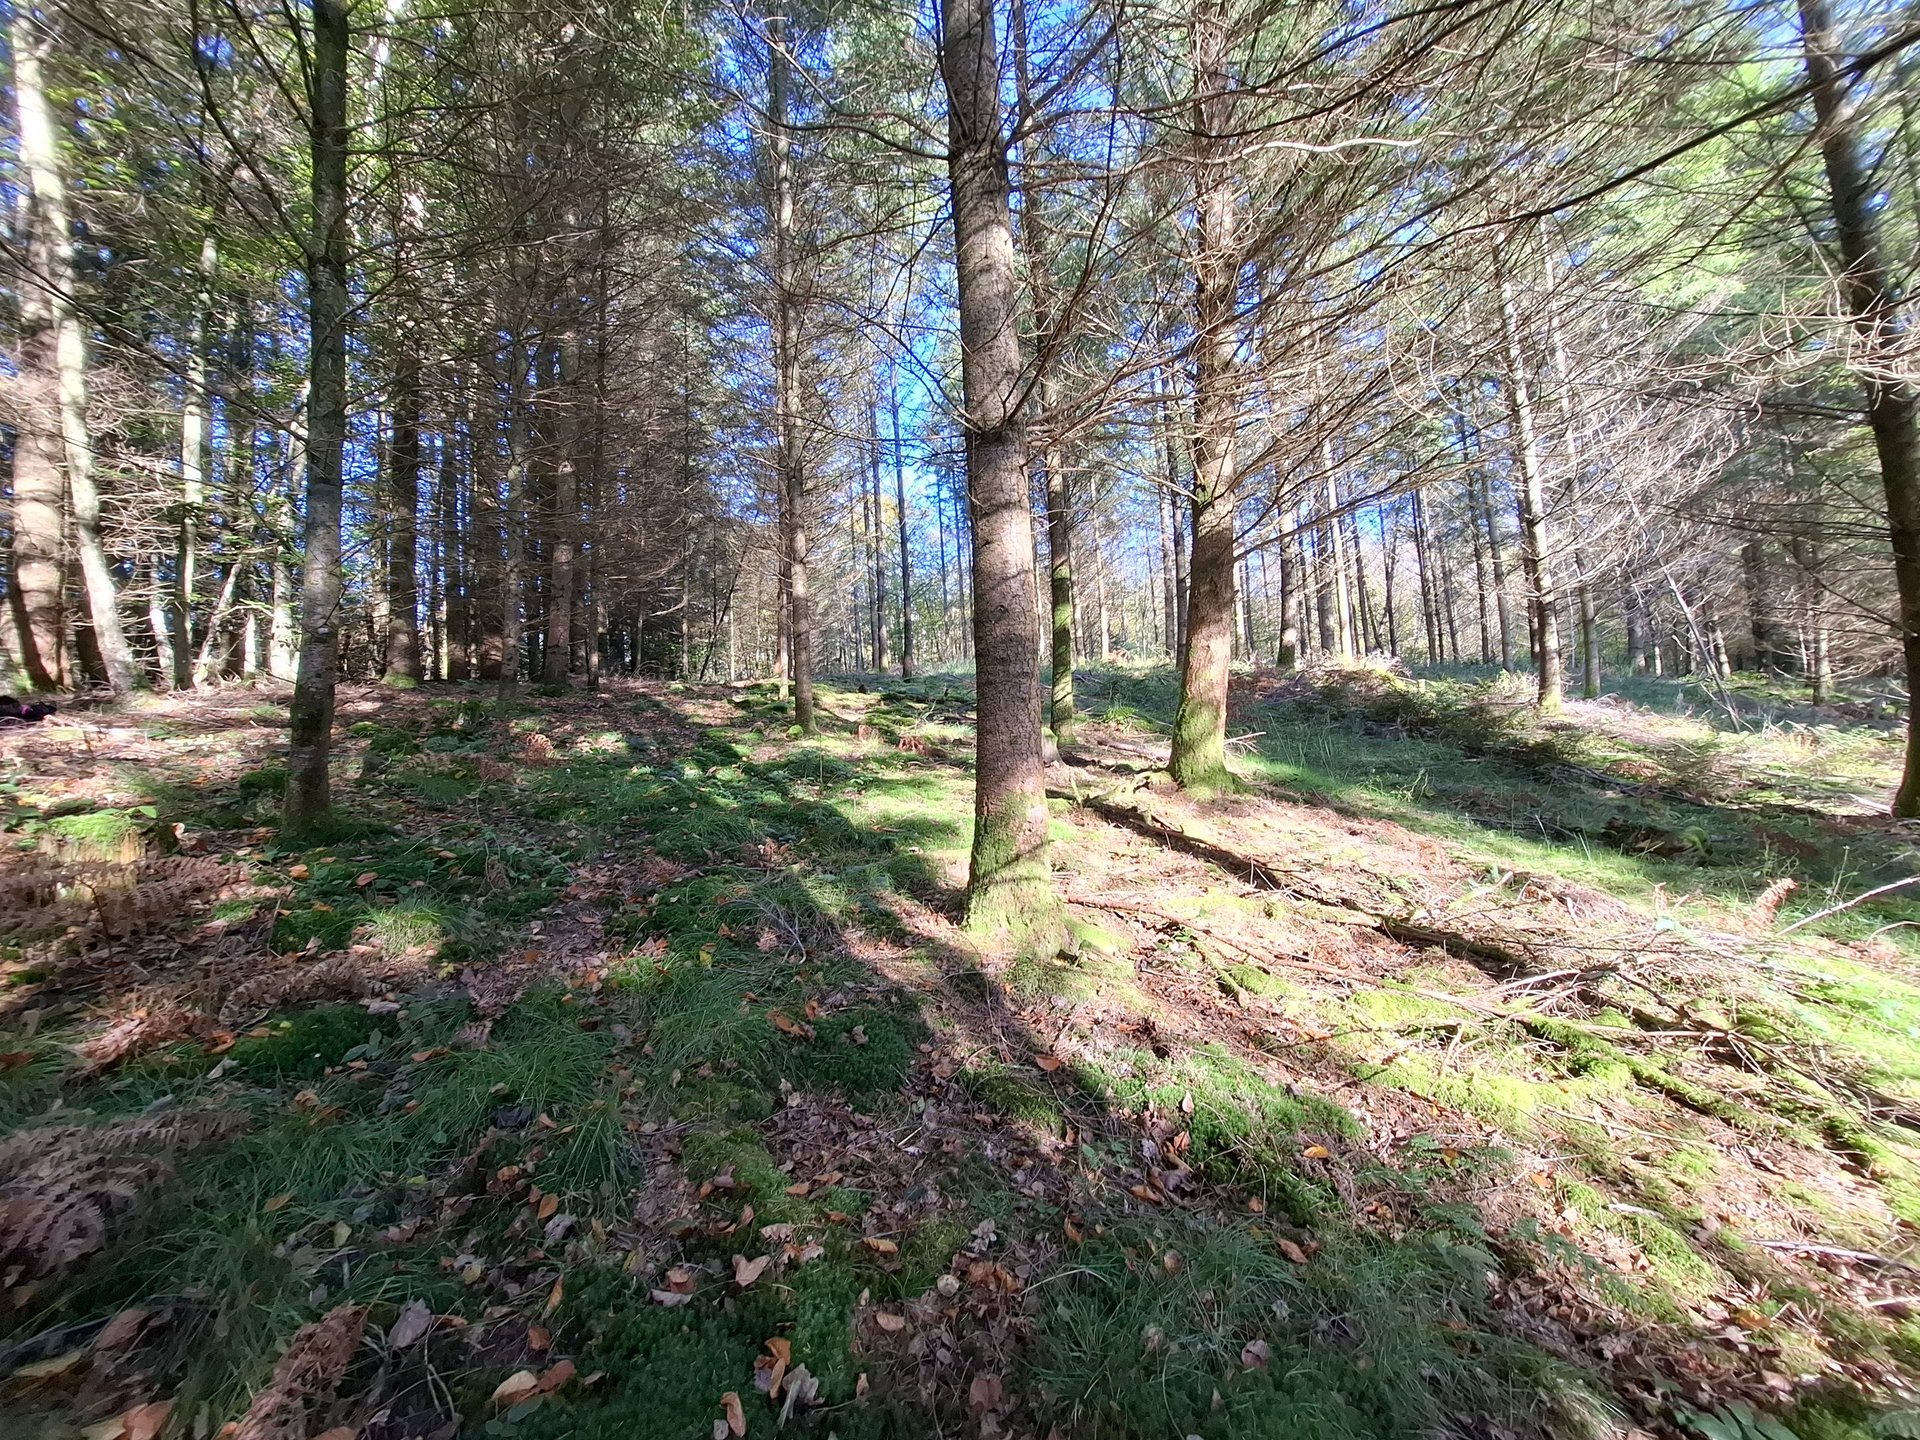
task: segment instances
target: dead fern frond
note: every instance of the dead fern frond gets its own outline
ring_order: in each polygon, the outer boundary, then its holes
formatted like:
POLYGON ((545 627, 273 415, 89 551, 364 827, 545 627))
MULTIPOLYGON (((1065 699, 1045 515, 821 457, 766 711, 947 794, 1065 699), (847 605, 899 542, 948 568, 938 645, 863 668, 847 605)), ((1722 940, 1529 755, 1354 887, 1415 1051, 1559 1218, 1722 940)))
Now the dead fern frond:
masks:
POLYGON ((264 974, 231 990, 221 1005, 220 1020, 231 1028, 253 1017, 286 1004, 362 997, 376 992, 378 988, 362 961, 350 955, 331 958, 264 974))
POLYGON ((1749 917, 1752 923, 1759 928, 1771 927, 1782 905, 1798 886, 1798 882, 1790 877, 1782 877, 1771 882, 1753 903, 1749 917))
POLYGON ((238 1111, 206 1110, 148 1115, 97 1126, 52 1126, 19 1131, 0 1143, 0 1268, 15 1267, 38 1279, 59 1274, 106 1246, 112 1218, 134 1210, 172 1173, 175 1154, 228 1140, 247 1126, 247 1117, 238 1111))
POLYGON ((183 1006, 163 1003, 139 1009, 112 1024, 102 1033, 80 1043, 74 1049, 93 1071, 102 1070, 163 1045, 186 1039, 212 1029, 210 1017, 183 1006))
POLYGON ((350 1362, 364 1332, 367 1316, 365 1307, 341 1305, 297 1331, 277 1363, 267 1386, 255 1396, 231 1440, 306 1440, 312 1411, 325 1405, 350 1362))

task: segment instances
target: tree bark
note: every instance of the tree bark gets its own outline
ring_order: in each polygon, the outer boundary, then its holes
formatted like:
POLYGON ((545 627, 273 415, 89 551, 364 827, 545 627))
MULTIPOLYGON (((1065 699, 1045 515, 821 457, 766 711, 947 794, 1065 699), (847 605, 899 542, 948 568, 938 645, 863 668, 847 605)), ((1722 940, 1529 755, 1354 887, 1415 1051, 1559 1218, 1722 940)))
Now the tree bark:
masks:
POLYGON ((1901 639, 1908 692, 1907 743, 1903 774, 1890 809, 1900 817, 1920 816, 1920 391, 1897 374, 1895 348, 1902 342, 1899 294, 1883 255, 1874 203, 1874 184, 1862 156, 1855 107, 1839 76, 1839 52, 1829 0, 1799 0, 1803 47, 1843 271, 1840 294, 1865 357, 1862 373, 1867 418, 1880 468, 1899 603, 1901 639))
POLYGON ((1194 0, 1190 21, 1194 95, 1190 101, 1195 192, 1193 258, 1195 297, 1193 436, 1193 537, 1181 696, 1170 749, 1169 770, 1177 784, 1192 791, 1215 792, 1233 788, 1225 748, 1235 593, 1236 525, 1237 335, 1236 294, 1240 265, 1239 219, 1231 113, 1228 16, 1221 0, 1194 0))
MULTIPOLYGON (((19 156, 28 181, 25 233, 31 288, 41 291, 34 303, 45 305, 45 318, 34 323, 51 326, 55 405, 75 547, 80 564, 87 616, 108 688, 123 694, 138 685, 138 671, 117 610, 116 587, 99 534, 100 504, 93 473, 94 461, 88 417, 87 330, 74 302, 76 277, 64 180, 46 94, 43 66, 55 39, 24 4, 14 6, 11 27, 19 156)), ((29 352, 42 361, 49 353, 43 340, 29 352)))
POLYGON ((205 503, 210 428, 209 341, 212 326, 213 294, 218 267, 218 240, 211 224, 202 236, 194 314, 189 341, 182 413, 179 466, 181 513, 176 537, 172 630, 175 684, 183 688, 192 682, 188 661, 193 647, 193 616, 198 587, 199 529, 205 503))
POLYGON ((391 434, 388 457, 389 519, 387 558, 388 617, 385 680, 388 684, 411 685, 423 678, 419 633, 417 568, 419 488, 421 459, 419 359, 405 341, 395 364, 391 402, 391 434))
POLYGON ((794 212, 795 205, 791 131, 788 122, 790 74, 785 17, 773 13, 765 18, 770 52, 768 117, 774 160, 774 333, 776 401, 776 437, 782 510, 784 519, 788 649, 792 677, 795 725, 805 734, 814 730, 812 609, 809 585, 809 536, 805 511, 806 493, 805 460, 799 413, 800 346, 794 212))
POLYGON ((554 487, 550 515, 547 606, 541 680, 547 686, 566 686, 571 669, 580 505, 579 471, 580 427, 576 409, 579 343, 577 331, 570 326, 559 347, 555 392, 556 398, 554 487))
POLYGON ((1039 636, 1026 435, 1019 407, 1021 375, 1017 271, 1008 192, 1007 153, 999 106, 999 62, 991 0, 942 0, 941 62, 948 98, 948 168, 955 228, 973 577, 977 704, 975 819, 968 892, 969 924, 1036 958, 1051 958, 1064 940, 1064 922, 1050 876, 1038 679, 1039 636))
POLYGON ((313 219, 306 257, 310 338, 306 459, 307 506, 300 617, 301 645, 292 704, 286 821, 298 831, 330 813, 330 742, 334 708, 339 619, 342 467, 347 415, 346 364, 348 318, 346 188, 348 144, 347 87, 349 32, 346 0, 314 0, 309 102, 313 219))
POLYGON ((1545 511, 1532 388, 1520 338, 1511 285, 1502 266, 1498 286, 1502 341, 1507 374, 1503 388, 1509 413, 1515 465, 1519 480, 1517 497, 1521 530, 1523 575, 1526 580, 1537 667, 1537 705, 1545 713, 1555 713, 1563 706, 1563 684, 1557 598, 1552 581, 1549 524, 1545 511))
POLYGON ((911 587, 911 567, 907 502, 904 475, 904 458, 901 434, 897 377, 889 388, 892 436, 892 452, 900 574, 901 678, 913 678, 914 658, 913 603, 911 587))

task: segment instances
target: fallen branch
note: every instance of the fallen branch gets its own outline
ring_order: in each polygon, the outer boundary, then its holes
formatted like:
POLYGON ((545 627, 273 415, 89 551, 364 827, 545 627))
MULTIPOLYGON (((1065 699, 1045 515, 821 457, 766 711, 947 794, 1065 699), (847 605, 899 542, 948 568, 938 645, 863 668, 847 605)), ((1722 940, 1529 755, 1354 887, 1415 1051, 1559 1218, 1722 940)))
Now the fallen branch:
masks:
POLYGON ((1912 885, 1920 884, 1920 874, 1892 882, 1871 889, 1849 900, 1823 909, 1783 927, 1778 933, 1783 936, 1820 920, 1845 911, 1883 894, 1912 885))

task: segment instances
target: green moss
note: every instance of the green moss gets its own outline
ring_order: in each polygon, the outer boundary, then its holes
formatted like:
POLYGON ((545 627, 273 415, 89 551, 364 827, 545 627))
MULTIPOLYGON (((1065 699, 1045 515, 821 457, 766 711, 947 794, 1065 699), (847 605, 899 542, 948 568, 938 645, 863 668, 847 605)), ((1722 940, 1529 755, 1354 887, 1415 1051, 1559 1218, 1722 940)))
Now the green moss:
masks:
POLYGON ((60 817, 47 822, 47 832, 55 839, 63 859, 82 863, 96 861, 124 864, 139 860, 146 850, 145 823, 151 816, 116 810, 98 810, 90 813, 60 817))
POLYGON ((377 1028, 380 1020, 359 1006, 326 1005, 304 1010, 271 1025, 265 1037, 242 1036, 229 1052, 230 1070, 254 1082, 268 1084, 293 1080, 317 1079, 327 1067, 338 1064, 350 1049, 365 1042, 377 1028))
POLYGON ((905 1081, 922 1029, 906 1015, 873 1007, 860 1007, 823 1016, 814 1023, 814 1038, 790 1040, 773 1054, 773 1067, 797 1085, 812 1088, 837 1087, 850 1096, 863 1097, 897 1090, 905 1081))
POLYGON ((1064 1133, 1067 1118, 1059 1095, 1052 1085, 1035 1074, 1010 1066, 989 1064, 961 1071, 957 1078, 962 1086, 983 1105, 1056 1135, 1064 1133))
POLYGON ((1138 1111, 1151 1107, 1166 1114, 1189 1113, 1189 1162, 1215 1181, 1252 1188, 1271 1205, 1302 1223, 1310 1223, 1325 1213, 1333 1198, 1319 1181, 1308 1178, 1300 1169, 1299 1155, 1308 1139, 1347 1134, 1354 1130, 1351 1117, 1336 1105, 1313 1097, 1290 1094, 1222 1050, 1209 1047, 1176 1061, 1161 1062, 1138 1056, 1132 1074, 1104 1073, 1099 1079, 1121 1105, 1138 1111))

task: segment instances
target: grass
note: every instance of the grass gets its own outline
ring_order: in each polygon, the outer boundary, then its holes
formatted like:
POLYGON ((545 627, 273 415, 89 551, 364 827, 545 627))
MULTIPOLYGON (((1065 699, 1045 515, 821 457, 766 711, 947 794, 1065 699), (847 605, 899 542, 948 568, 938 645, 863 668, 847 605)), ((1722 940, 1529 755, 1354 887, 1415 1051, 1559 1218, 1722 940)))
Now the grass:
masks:
MULTIPOLYGON (((1429 956, 1376 983, 1324 986, 1286 969, 1075 919, 1070 955, 995 971, 950 928, 971 835, 969 683, 940 676, 858 690, 822 684, 823 733, 796 741, 768 691, 490 702, 428 688, 388 697, 347 735, 351 822, 290 845, 270 832, 277 771, 253 764, 205 786, 155 786, 153 816, 128 807, 17 822, 21 836, 123 848, 173 824, 240 832, 265 898, 221 901, 229 925, 274 952, 409 957, 420 977, 386 1002, 322 998, 273 1011, 225 1043, 197 1034, 93 1071, 68 1048, 96 1022, 64 1002, 0 1045, 0 1123, 10 1130, 216 1106, 248 1117, 244 1134, 190 1158, 114 1222, 107 1248, 0 1314, 0 1345, 140 1307, 174 1307, 138 1365, 151 1394, 175 1397, 178 1433, 212 1433, 243 1409, 295 1328, 343 1302, 367 1304, 380 1331, 414 1298, 469 1324, 432 1342, 466 1433, 593 1440, 707 1435, 729 1390, 746 1400, 753 1434, 774 1422, 752 1379, 773 1338, 823 1383, 811 1433, 899 1437, 977 1426, 969 1384, 989 1371, 1007 1387, 1006 1426, 1076 1438, 1603 1434, 1619 1405, 1601 1368, 1539 1346, 1509 1304, 1546 1254, 1626 1323, 1683 1330, 1741 1283, 1791 1318, 1786 1282, 1735 1237, 1704 1247, 1697 1223, 1748 1171, 1725 1137, 1836 1146, 1895 1212, 1920 1211, 1911 1150, 1845 1104, 1767 1089, 1708 1099, 1687 1059, 1634 1040, 1626 1013, 1501 1025, 1435 996, 1480 993, 1429 956), (573 1387, 503 1421, 486 1404, 537 1324, 595 1385, 573 1387), (540 961, 579 954, 482 1017, 462 978, 540 961), (1228 1019, 1174 1034, 1169 994, 1205 995, 1228 1019), (948 1289, 984 1253, 1016 1280, 1006 1293, 948 1289), (1101 1038, 1050 1070, 1033 1062, 1077 1025, 1101 1038), (1260 1049, 1322 1067, 1311 1084, 1271 1079, 1260 1049), (917 1352, 873 1327, 873 1307, 910 1316, 917 1352), (1250 1047, 1240 1032, 1267 1015, 1293 1028, 1250 1047), (742 1289, 733 1264, 769 1253, 778 1264, 742 1289), (681 1267, 694 1276, 690 1302, 657 1302, 681 1267), (1154 1191, 1173 1168, 1192 1176, 1177 1205, 1154 1191)), ((1581 880, 1703 927, 1783 873, 1803 882, 1802 916, 1906 863, 1902 842, 1778 809, 1829 795, 1832 775, 1869 779, 1880 741, 1769 718, 1764 695, 1743 694, 1737 719, 1652 688, 1633 709, 1544 731, 1510 706, 1504 681, 1470 674, 1410 686, 1367 679, 1236 704, 1232 731, 1261 730, 1246 777, 1448 842, 1496 876, 1523 870, 1581 880), (1702 788, 1735 775, 1740 809, 1702 788)), ((1920 989, 1842 951, 1781 948, 1770 983, 1722 1006, 1729 1033, 1847 1058, 1847 1076, 1898 1097, 1920 1092, 1920 989)), ((1164 735, 1176 695, 1166 671, 1090 674, 1081 703, 1104 726, 1164 735)), ((1857 1439, 1883 1404, 1804 1409, 1800 1440, 1857 1439)), ((1258 901, 1170 893, 1167 905, 1195 922, 1275 919, 1258 901)), ((1827 1342, 1884 1358, 1899 1350, 1884 1322, 1835 1312, 1827 1342)), ((1839 942, 1920 912, 1897 897, 1809 927, 1839 942)), ((1066 857, 1103 842, 1067 813, 1054 822, 1066 857)), ((1856 1207, 1835 1202, 1830 1223, 1866 1244, 1877 1232, 1856 1207)), ((1824 1192, 1780 1175, 1777 1192, 1805 1210, 1824 1192)))

